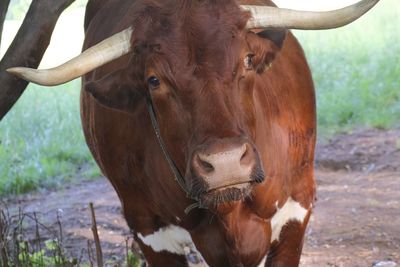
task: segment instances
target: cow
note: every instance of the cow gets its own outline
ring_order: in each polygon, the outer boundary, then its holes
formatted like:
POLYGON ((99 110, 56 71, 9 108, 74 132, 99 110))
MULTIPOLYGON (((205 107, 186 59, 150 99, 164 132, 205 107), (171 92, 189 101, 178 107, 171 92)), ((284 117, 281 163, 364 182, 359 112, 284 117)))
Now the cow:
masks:
POLYGON ((350 23, 372 8, 380 0, 365 0, 343 9, 326 12, 303 12, 276 8, 271 1, 197 0, 90 0, 86 10, 84 53, 63 65, 46 71, 12 67, 9 71, 25 79, 44 85, 57 85, 82 76, 81 107, 82 124, 87 143, 97 163, 118 194, 126 221, 150 266, 188 266, 187 251, 196 251, 208 266, 298 266, 306 227, 310 217, 315 199, 315 183, 313 171, 314 151, 316 139, 316 113, 313 80, 301 46, 288 29, 325 29, 338 27, 350 23))

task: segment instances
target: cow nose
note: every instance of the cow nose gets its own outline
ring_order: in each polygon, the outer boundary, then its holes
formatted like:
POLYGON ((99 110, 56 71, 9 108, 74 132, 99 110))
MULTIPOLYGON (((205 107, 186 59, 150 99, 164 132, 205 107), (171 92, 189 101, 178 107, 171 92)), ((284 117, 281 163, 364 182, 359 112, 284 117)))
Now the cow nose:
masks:
POLYGON ((245 167, 249 164, 248 147, 245 143, 241 146, 230 150, 225 151, 221 151, 214 154, 198 153, 196 159, 200 174, 205 174, 210 173, 214 171, 218 168, 219 169, 230 166, 231 167, 245 167))
POLYGON ((195 153, 192 165, 193 170, 199 177, 203 178, 208 185, 210 189, 215 189, 231 185, 236 185, 248 182, 251 180, 251 175, 256 162, 256 158, 255 153, 250 144, 246 143, 233 146, 231 145, 219 147, 218 146, 195 153))

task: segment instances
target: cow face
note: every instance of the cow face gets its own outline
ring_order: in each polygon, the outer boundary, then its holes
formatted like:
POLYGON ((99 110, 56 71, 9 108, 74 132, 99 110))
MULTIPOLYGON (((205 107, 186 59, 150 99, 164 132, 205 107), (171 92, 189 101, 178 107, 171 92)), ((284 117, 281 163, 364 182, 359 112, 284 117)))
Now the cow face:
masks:
POLYGON ((274 58, 285 36, 284 32, 264 32, 258 35, 244 29, 249 15, 243 12, 231 1, 224 1, 224 5, 215 3, 207 5, 200 1, 183 7, 178 12, 170 10, 165 6, 161 9, 147 6, 137 18, 133 25, 141 25, 141 29, 136 33, 133 43, 134 53, 127 68, 117 71, 100 81, 89 83, 86 87, 103 105, 129 112, 135 112, 135 103, 139 95, 150 98, 155 109, 162 137, 172 158, 185 178, 185 184, 192 198, 199 200, 202 205, 211 208, 217 208, 221 203, 241 200, 250 194, 252 185, 264 181, 263 167, 255 144, 257 109, 256 90, 262 90, 260 81, 274 58))

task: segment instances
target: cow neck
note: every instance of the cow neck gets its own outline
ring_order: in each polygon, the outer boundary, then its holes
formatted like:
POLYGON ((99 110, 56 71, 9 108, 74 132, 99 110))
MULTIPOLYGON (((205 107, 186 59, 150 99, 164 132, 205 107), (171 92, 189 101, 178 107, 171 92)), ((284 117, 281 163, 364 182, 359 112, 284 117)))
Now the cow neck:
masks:
MULTIPOLYGON (((186 194, 189 199, 190 193, 186 188, 184 179, 182 175, 170 155, 162 138, 156 116, 152 100, 150 95, 147 95, 146 99, 148 111, 149 113, 153 129, 155 133, 158 143, 167 162, 170 168, 173 173, 175 180, 186 194)), ((192 204, 185 209, 185 213, 187 214, 195 208, 204 208, 199 200, 195 199, 197 202, 192 204)))

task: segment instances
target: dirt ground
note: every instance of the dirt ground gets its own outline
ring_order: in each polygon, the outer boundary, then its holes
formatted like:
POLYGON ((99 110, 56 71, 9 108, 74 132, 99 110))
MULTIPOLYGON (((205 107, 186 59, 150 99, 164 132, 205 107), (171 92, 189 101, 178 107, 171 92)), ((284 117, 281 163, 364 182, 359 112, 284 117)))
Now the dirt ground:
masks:
MULTIPOLYGON (((351 134, 339 135, 323 144, 318 144, 316 156, 316 174, 318 198, 306 235, 301 265, 310 267, 333 266, 341 267, 372 266, 378 262, 387 261, 396 263, 400 266, 400 130, 385 131, 375 130, 359 130, 351 134)), ((27 212, 37 212, 42 223, 56 228, 56 216, 60 214, 63 227, 63 237, 65 248, 79 258, 80 250, 87 247, 87 240, 92 239, 90 214, 88 208, 88 202, 94 202, 103 249, 107 259, 116 262, 125 254, 125 239, 130 233, 121 214, 121 209, 116 195, 106 179, 102 178, 94 181, 81 182, 66 187, 62 190, 32 194, 6 200, 11 212, 16 212, 20 206, 27 212)))

